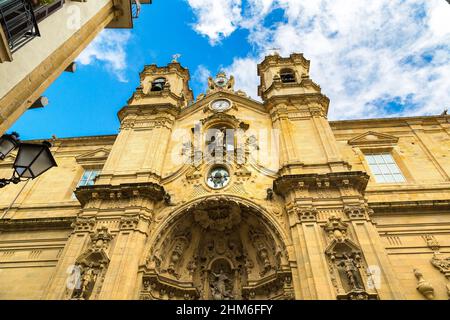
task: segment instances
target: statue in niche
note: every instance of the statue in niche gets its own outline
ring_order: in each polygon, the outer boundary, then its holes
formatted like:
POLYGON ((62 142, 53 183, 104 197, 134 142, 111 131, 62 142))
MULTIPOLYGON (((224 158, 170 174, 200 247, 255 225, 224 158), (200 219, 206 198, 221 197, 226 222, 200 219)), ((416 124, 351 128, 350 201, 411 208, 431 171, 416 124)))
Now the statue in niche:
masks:
POLYGON ((251 231, 250 234, 252 240, 257 253, 257 256, 259 260, 262 264, 262 269, 263 269, 260 273, 262 277, 264 275, 273 268, 272 267, 269 257, 269 252, 264 241, 264 236, 261 232, 257 231, 251 231))
POLYGON ((233 299, 232 288, 232 279, 220 268, 219 273, 215 273, 211 271, 212 280, 211 281, 211 291, 213 300, 226 300, 233 299))
POLYGON ((343 270, 347 279, 347 282, 351 289, 352 290, 362 290, 364 289, 361 282, 359 272, 359 264, 355 262, 355 260, 351 258, 348 254, 344 253, 343 256, 344 259, 337 264, 338 267, 342 270, 343 270))
POLYGON ((91 293, 97 278, 97 274, 94 268, 93 267, 85 266, 77 266, 81 269, 80 276, 79 286, 73 290, 72 298, 77 299, 88 299, 91 293))
POLYGON ((186 248, 187 244, 187 240, 184 238, 179 238, 175 240, 174 250, 173 248, 173 250, 170 258, 170 262, 168 268, 168 272, 177 276, 176 271, 176 269, 180 261, 184 251, 186 248))

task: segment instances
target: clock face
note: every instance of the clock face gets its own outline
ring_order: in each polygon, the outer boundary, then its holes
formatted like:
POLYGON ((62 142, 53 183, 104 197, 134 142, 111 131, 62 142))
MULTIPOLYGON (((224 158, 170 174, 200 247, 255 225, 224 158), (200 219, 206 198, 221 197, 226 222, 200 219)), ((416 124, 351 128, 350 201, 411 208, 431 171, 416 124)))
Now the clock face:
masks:
POLYGON ((223 111, 229 109, 231 105, 229 101, 224 99, 220 99, 214 101, 211 106, 213 110, 218 111, 223 111))
POLYGON ((223 167, 216 167, 218 168, 213 168, 209 173, 207 178, 207 182, 208 186, 214 189, 219 189, 224 187, 229 184, 230 177, 229 173, 227 169, 223 167))

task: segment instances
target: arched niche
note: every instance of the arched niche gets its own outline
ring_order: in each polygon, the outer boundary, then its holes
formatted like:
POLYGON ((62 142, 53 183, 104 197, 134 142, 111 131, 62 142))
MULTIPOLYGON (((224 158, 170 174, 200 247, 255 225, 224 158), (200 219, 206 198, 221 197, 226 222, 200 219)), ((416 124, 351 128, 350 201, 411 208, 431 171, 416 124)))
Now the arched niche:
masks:
POLYGON ((217 197, 200 201, 188 207, 167 225, 154 240, 148 253, 144 270, 142 289, 140 294, 142 299, 288 299, 293 298, 292 277, 286 247, 275 227, 264 218, 262 212, 251 206, 229 199, 217 197))

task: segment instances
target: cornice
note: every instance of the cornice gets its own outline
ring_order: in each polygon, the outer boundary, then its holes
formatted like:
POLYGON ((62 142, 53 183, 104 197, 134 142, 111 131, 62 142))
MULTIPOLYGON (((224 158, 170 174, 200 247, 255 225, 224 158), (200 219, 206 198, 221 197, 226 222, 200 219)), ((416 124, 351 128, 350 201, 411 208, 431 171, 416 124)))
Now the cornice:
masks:
POLYGON ((91 200, 110 200, 113 193, 115 198, 126 199, 131 199, 137 197, 147 198, 153 201, 161 201, 165 193, 164 188, 158 184, 150 182, 144 183, 131 183, 116 185, 98 185, 78 187, 75 191, 75 195, 83 207, 91 200))
POLYGON ((306 174, 284 175, 278 178, 274 182, 274 191, 279 194, 284 195, 290 191, 296 189, 300 186, 305 187, 310 187, 315 188, 318 184, 330 187, 334 187, 338 188, 347 185, 351 185, 361 193, 363 193, 369 180, 369 176, 365 172, 359 171, 351 171, 345 172, 319 174, 306 174))
POLYGON ((169 103, 163 103, 161 104, 149 104, 133 105, 129 105, 125 106, 119 110, 118 115, 119 121, 122 122, 127 116, 132 115, 140 116, 147 115, 168 114, 176 117, 179 113, 181 109, 179 107, 169 103))
POLYGON ((329 121, 330 125, 333 130, 345 129, 356 128, 367 128, 368 125, 382 124, 387 127, 396 126, 394 125, 405 126, 409 126, 409 122, 413 121, 416 122, 418 121, 424 125, 445 123, 450 123, 450 115, 446 115, 444 116, 441 115, 437 116, 428 116, 406 117, 382 118, 358 119, 329 121))
POLYGON ((178 75, 186 80, 190 80, 190 76, 189 69, 187 68, 182 67, 180 63, 176 62, 172 62, 167 65, 168 66, 159 67, 155 64, 147 65, 145 65, 143 69, 139 74, 141 81, 145 75, 153 75, 166 74, 175 71, 177 75, 178 75))
POLYGON ((278 96, 273 96, 265 100, 264 104, 268 110, 272 110, 276 105, 283 104, 289 105, 300 104, 305 105, 317 103, 323 108, 323 113, 325 116, 328 112, 328 109, 330 101, 328 97, 321 93, 309 93, 305 94, 286 95, 278 96))
POLYGON ((0 219, 0 231, 23 230, 58 229, 71 229, 71 225, 76 219, 76 217, 55 217, 51 218, 24 219, 0 219))
MULTIPOLYGON (((279 78, 277 82, 274 80, 269 87, 262 92, 261 84, 258 88, 258 92, 260 96, 261 96, 263 100, 267 100, 267 96, 271 94, 269 93, 274 90, 287 89, 298 89, 305 92, 300 94, 321 94, 321 87, 317 84, 310 78, 301 78, 300 82, 290 83, 283 83, 279 78)), ((292 96, 292 94, 287 94, 284 96, 292 96)))
POLYGON ((369 206, 373 209, 376 214, 384 213, 391 214, 396 214, 403 212, 407 212, 420 210, 420 214, 423 214, 423 210, 438 211, 446 211, 450 210, 450 200, 423 200, 419 201, 406 201, 384 202, 369 202, 369 206))

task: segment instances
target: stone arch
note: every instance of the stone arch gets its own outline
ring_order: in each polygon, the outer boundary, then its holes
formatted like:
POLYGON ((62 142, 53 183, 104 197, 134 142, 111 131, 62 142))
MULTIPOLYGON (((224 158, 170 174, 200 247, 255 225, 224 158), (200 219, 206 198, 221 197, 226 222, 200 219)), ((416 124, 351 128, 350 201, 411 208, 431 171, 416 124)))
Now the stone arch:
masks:
POLYGON ((141 299, 179 299, 183 298, 196 299, 280 299, 293 297, 292 279, 289 254, 286 248, 289 244, 286 234, 275 225, 265 210, 252 202, 238 197, 224 196, 209 196, 194 201, 177 209, 155 230, 147 248, 141 293, 141 299))

